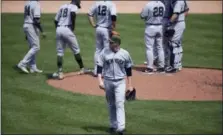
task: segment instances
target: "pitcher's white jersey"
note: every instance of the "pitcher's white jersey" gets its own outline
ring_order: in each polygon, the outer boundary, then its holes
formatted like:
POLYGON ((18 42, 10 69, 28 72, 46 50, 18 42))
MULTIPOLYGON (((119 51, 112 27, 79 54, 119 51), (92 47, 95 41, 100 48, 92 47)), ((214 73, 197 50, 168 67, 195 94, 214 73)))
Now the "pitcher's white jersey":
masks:
POLYGON ((72 25, 71 16, 71 12, 73 12, 77 13, 78 9, 79 8, 75 5, 71 4, 65 4, 61 6, 55 17, 55 20, 58 21, 58 25, 61 26, 67 26, 72 25))
POLYGON ((149 1, 143 9, 141 13, 141 18, 144 18, 146 23, 146 24, 151 25, 161 24, 162 22, 165 10, 165 8, 164 4, 160 1, 156 0, 158 1, 149 1))
POLYGON ((125 70, 126 68, 130 68, 133 65, 132 60, 128 52, 125 50, 121 48, 120 49, 119 51, 115 53, 108 47, 109 48, 104 48, 100 55, 99 59, 98 60, 97 65, 102 66, 104 71, 104 78, 110 80, 115 80, 124 79, 126 75, 126 71, 125 70))
POLYGON ((98 26, 108 28, 110 28, 112 24, 111 15, 116 15, 116 7, 114 3, 110 1, 99 1, 95 3, 90 9, 88 15, 90 16, 94 16, 96 17, 97 25, 98 26))
POLYGON ((34 23, 34 18, 40 18, 41 16, 41 12, 40 5, 38 1, 30 1, 26 2, 24 9, 24 23, 30 24, 34 23))

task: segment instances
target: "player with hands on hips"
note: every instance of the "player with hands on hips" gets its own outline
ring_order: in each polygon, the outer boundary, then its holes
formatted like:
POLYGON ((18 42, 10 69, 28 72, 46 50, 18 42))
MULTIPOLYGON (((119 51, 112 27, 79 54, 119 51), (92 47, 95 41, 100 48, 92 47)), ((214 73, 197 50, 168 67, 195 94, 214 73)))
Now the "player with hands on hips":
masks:
POLYGON ((78 0, 72 0, 70 4, 65 4, 61 6, 55 17, 56 34, 56 38, 57 58, 57 63, 58 71, 53 74, 52 76, 55 78, 62 79, 64 78, 63 73, 63 61, 64 51, 66 48, 67 45, 71 50, 74 55, 74 57, 80 68, 80 70, 79 74, 83 74, 87 71, 86 70, 83 63, 82 58, 80 54, 80 50, 79 45, 77 41, 77 39, 74 33, 72 32, 75 30, 75 26, 76 16, 78 9, 81 8, 80 5, 80 1, 78 0))
POLYGON ((39 34, 40 36, 39 30, 42 34, 42 37, 45 38, 46 36, 41 25, 40 19, 41 17, 41 10, 39 2, 34 0, 29 0, 31 1, 27 1, 24 8, 24 22, 23 27, 25 35, 25 37, 28 42, 29 48, 30 48, 26 55, 24 57, 17 65, 18 68, 23 72, 28 74, 29 73, 42 73, 43 71, 38 69, 36 63, 36 56, 40 49, 40 43, 39 34), (30 68, 30 71, 27 70, 27 66, 31 67, 30 68))
POLYGON ((92 27, 96 28, 96 48, 94 56, 94 65, 95 63, 94 70, 94 75, 97 76, 97 65, 96 65, 98 57, 100 53, 104 48, 109 46, 109 36, 110 38, 111 34, 115 34, 118 35, 118 33, 113 30, 115 30, 117 17, 116 12, 116 7, 114 3, 111 1, 105 0, 103 1, 98 1, 93 4, 89 11, 88 16, 89 21, 92 26, 92 27), (94 16, 96 19, 96 25, 94 21, 94 20, 94 16))
POLYGON ((114 35, 110 38, 110 42, 109 47, 104 48, 101 52, 97 62, 97 70, 99 86, 100 88, 105 90, 106 96, 107 101, 108 105, 110 121, 110 133, 114 133, 123 134, 123 133, 125 129, 125 110, 124 106, 125 98, 126 85, 125 78, 127 76, 128 89, 131 90, 133 89, 131 81, 132 71, 132 64, 133 66, 132 60, 128 52, 120 47, 121 41, 120 37, 116 35, 114 35), (102 70, 104 70, 103 72, 104 82, 102 79, 102 70))

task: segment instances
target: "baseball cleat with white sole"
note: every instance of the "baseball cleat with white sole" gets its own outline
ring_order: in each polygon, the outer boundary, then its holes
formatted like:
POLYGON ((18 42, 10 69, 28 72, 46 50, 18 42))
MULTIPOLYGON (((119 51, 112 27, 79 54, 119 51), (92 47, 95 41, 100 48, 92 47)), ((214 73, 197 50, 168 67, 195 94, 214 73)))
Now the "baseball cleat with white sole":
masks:
POLYGON ((150 75, 154 74, 154 70, 150 68, 146 68, 146 70, 142 72, 146 73, 144 74, 149 74, 150 75))
POLYGON ((23 72, 27 74, 29 74, 29 72, 25 66, 22 66, 18 64, 17 67, 18 68, 23 72))
POLYGON ((60 80, 64 79, 64 77, 63 72, 56 72, 51 75, 53 76, 51 77, 56 78, 60 80))
POLYGON ((80 75, 85 74, 91 72, 92 72, 92 71, 88 69, 83 68, 77 73, 80 75))
POLYGON ((30 73, 43 73, 43 70, 39 70, 38 68, 34 69, 30 69, 30 73))

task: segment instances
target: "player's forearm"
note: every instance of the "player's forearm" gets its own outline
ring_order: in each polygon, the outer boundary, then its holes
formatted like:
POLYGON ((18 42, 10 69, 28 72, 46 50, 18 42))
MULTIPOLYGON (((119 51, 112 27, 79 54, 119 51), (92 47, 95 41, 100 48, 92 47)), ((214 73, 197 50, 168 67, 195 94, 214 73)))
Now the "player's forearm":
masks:
POLYGON ((132 87, 132 76, 127 76, 127 82, 128 88, 132 87))
POLYGON ((174 13, 171 17, 170 22, 172 23, 177 19, 178 15, 179 14, 174 13))
POLYGON ((116 22, 112 22, 112 30, 115 30, 116 26, 116 22))
POLYGON ((88 16, 89 21, 92 26, 92 27, 96 27, 94 20, 95 19, 91 16, 88 16))
POLYGON ((40 22, 40 18, 34 18, 34 24, 40 31, 41 32, 43 33, 43 29, 41 23, 40 22))
POLYGON ((102 74, 101 74, 96 75, 98 76, 98 80, 99 84, 103 83, 102 76, 102 74))
POLYGON ((54 20, 55 28, 59 27, 58 26, 58 21, 56 20, 54 20))

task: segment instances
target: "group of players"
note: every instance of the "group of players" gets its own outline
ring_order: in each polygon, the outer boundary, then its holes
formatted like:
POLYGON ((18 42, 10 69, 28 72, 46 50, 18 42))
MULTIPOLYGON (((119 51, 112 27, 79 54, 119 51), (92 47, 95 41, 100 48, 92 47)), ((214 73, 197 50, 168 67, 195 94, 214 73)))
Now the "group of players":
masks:
MULTIPOLYGON (((125 110, 124 106, 126 85, 125 78, 127 75, 127 84, 128 90, 133 90, 131 80, 133 63, 129 53, 125 49, 120 48, 121 40, 118 32, 115 31, 117 18, 116 5, 111 1, 97 1, 90 9, 88 14, 89 22, 96 30, 96 49, 94 57, 95 65, 93 73, 98 77, 99 87, 105 91, 107 100, 110 120, 110 132, 113 133, 123 134, 125 127, 125 110), (96 18, 96 22, 95 24, 94 18, 96 18)), ((182 39, 185 26, 185 17, 189 9, 186 2, 181 0, 157 0, 155 1, 149 1, 142 10, 141 14, 141 18, 145 20, 146 27, 145 32, 146 58, 147 58, 146 63, 147 67, 144 72, 150 74, 154 73, 154 65, 156 65, 157 69, 156 71, 161 73, 166 72, 176 72, 182 69, 182 39), (173 33, 164 33, 168 30, 173 30, 173 33)), ((59 79, 63 79, 63 61, 64 49, 68 46, 72 50, 74 57, 80 68, 79 74, 83 74, 90 71, 85 69, 82 59, 78 42, 74 33, 75 27, 76 15, 79 8, 81 9, 80 0, 72 0, 70 4, 65 4, 61 6, 55 17, 56 36, 57 62, 58 71, 53 74, 53 77, 57 77, 59 79)), ((26 73, 42 73, 43 71, 38 69, 36 65, 36 55, 40 48, 40 43, 39 39, 40 31, 44 38, 46 37, 45 33, 41 25, 40 20, 41 15, 39 2, 31 0, 25 4, 24 19, 24 30, 30 49, 23 59, 18 63, 17 67, 22 71, 26 73), (26 68, 29 67, 30 71, 26 68)))

